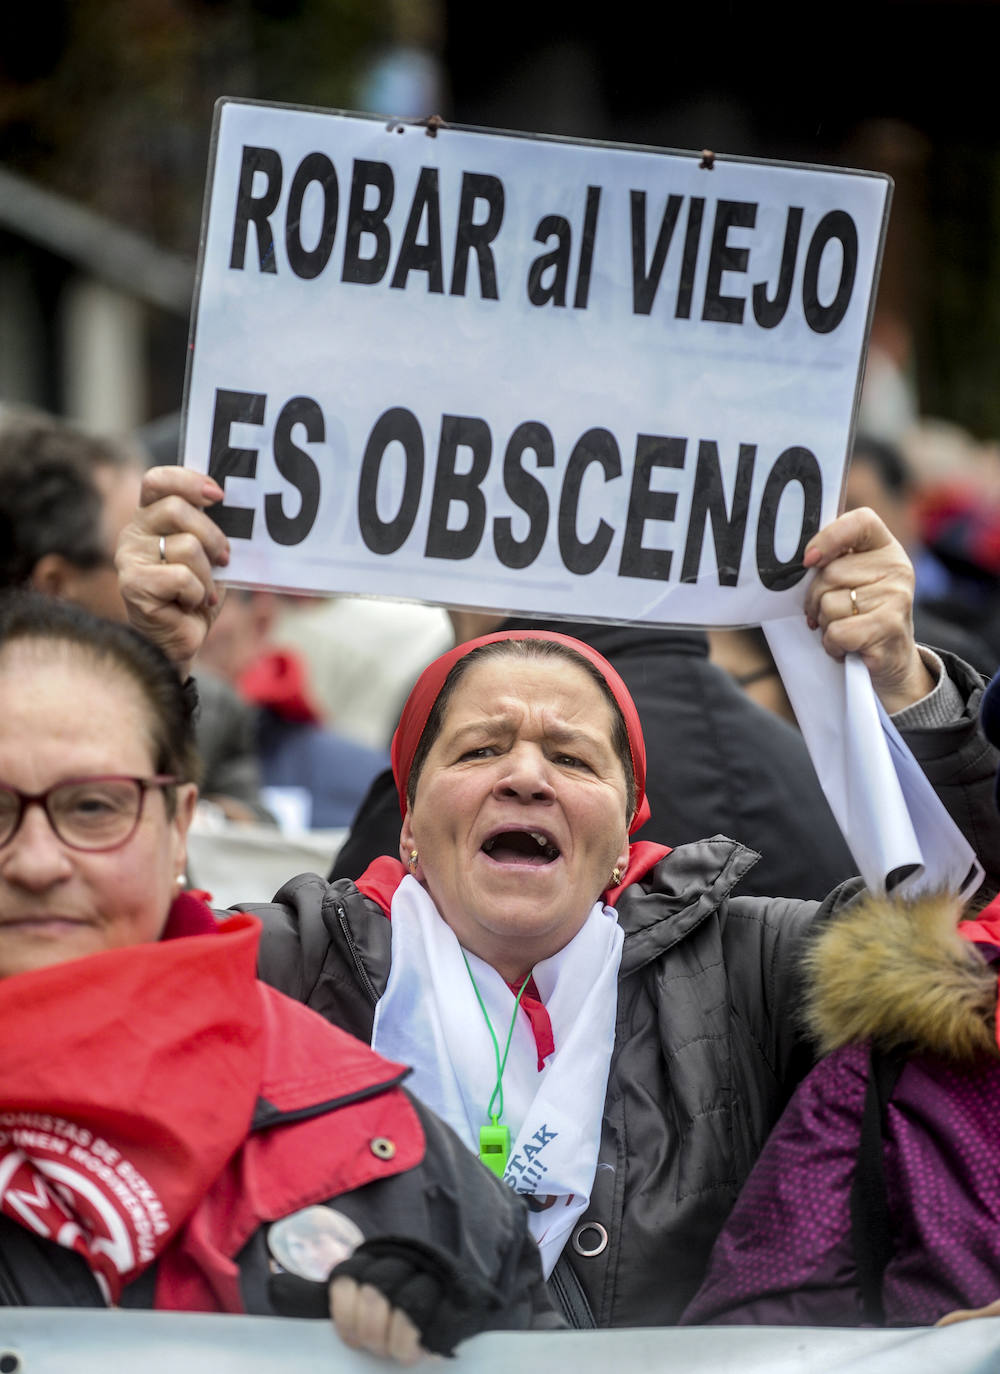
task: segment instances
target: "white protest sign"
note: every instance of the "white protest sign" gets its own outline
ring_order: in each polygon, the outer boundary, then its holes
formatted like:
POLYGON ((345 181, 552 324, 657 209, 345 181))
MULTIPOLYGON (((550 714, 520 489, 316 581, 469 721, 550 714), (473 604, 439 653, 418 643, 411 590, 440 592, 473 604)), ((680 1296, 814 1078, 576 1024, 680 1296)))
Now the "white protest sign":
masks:
POLYGON ((217 515, 232 544, 228 580, 279 588, 383 595, 541 615, 705 624, 755 623, 791 613, 802 601, 802 547, 837 512, 891 188, 883 176, 639 149, 387 122, 366 117, 224 100, 218 109, 187 386, 183 461, 219 480, 226 495, 217 515))

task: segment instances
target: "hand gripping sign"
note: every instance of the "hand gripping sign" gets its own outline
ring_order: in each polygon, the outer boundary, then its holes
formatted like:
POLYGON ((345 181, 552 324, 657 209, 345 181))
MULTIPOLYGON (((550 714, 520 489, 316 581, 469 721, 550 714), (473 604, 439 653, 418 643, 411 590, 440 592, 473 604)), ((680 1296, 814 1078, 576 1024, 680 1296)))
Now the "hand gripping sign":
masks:
POLYGON ((223 100, 218 109, 187 390, 183 461, 217 478, 226 493, 217 517, 232 543, 231 580, 291 589, 375 594, 556 616, 699 624, 757 623, 798 606, 803 545, 837 512, 889 200, 889 179, 877 175, 399 123, 358 116, 223 100))
POLYGON ((773 645, 830 802, 869 883, 904 873, 959 888, 972 856, 921 775, 899 763, 898 741, 885 745, 868 676, 828 660, 801 620, 804 545, 839 509, 890 197, 889 178, 866 173, 494 133, 226 100, 218 106, 186 392, 183 461, 217 479, 226 495, 215 515, 231 542, 230 581, 289 589, 369 594, 550 617, 700 625, 773 624, 773 645))

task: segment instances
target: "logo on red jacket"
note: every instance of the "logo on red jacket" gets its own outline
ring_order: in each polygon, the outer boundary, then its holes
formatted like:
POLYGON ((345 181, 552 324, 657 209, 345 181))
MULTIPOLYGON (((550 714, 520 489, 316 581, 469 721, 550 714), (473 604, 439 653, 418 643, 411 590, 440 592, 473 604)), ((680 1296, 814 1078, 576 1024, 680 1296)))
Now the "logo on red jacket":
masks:
POLYGON ((30 1231, 83 1255, 107 1298, 110 1292, 108 1277, 130 1274, 153 1261, 159 1248, 157 1239, 171 1230, 159 1198, 143 1176, 119 1151, 90 1131, 60 1117, 24 1112, 0 1114, 0 1211, 30 1231))

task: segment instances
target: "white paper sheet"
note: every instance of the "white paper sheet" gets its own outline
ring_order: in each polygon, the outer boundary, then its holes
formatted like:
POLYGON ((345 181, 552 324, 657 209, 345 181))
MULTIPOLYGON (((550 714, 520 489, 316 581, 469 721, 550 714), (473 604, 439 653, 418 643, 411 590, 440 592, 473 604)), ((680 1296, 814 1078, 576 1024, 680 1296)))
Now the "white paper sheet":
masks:
POLYGON ((874 891, 892 890, 910 897, 923 890, 946 889, 967 897, 981 884, 984 870, 880 704, 862 661, 853 654, 840 664, 823 651, 818 631, 810 631, 802 615, 769 622, 763 627, 824 792, 867 885, 874 891))

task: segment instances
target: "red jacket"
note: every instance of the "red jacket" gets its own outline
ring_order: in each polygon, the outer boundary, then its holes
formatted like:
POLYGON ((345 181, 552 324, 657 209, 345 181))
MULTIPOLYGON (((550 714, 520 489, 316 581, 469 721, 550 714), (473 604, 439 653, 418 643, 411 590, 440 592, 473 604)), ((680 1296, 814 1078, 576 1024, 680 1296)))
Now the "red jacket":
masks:
POLYGON ((218 926, 206 908, 188 898, 177 902, 161 942, 111 950, 0 981, 0 1118, 0 1305, 72 1306, 104 1304, 271 1315, 271 1224, 317 1204, 338 1213, 352 1235, 416 1238, 447 1250, 460 1270, 494 1289, 502 1301, 493 1326, 525 1327, 554 1320, 522 1204, 448 1130, 399 1086, 407 1071, 254 977, 260 923, 238 914, 218 926))
POLYGON ((155 1306, 164 1310, 245 1312, 236 1257, 257 1229, 310 1205, 320 1203, 412 1168, 424 1158, 425 1137, 411 1100, 398 1087, 407 1070, 378 1057, 369 1047, 261 983, 253 989, 264 1005, 265 1061, 253 1130, 201 1202, 177 1239, 162 1256, 158 1267, 155 1306))

